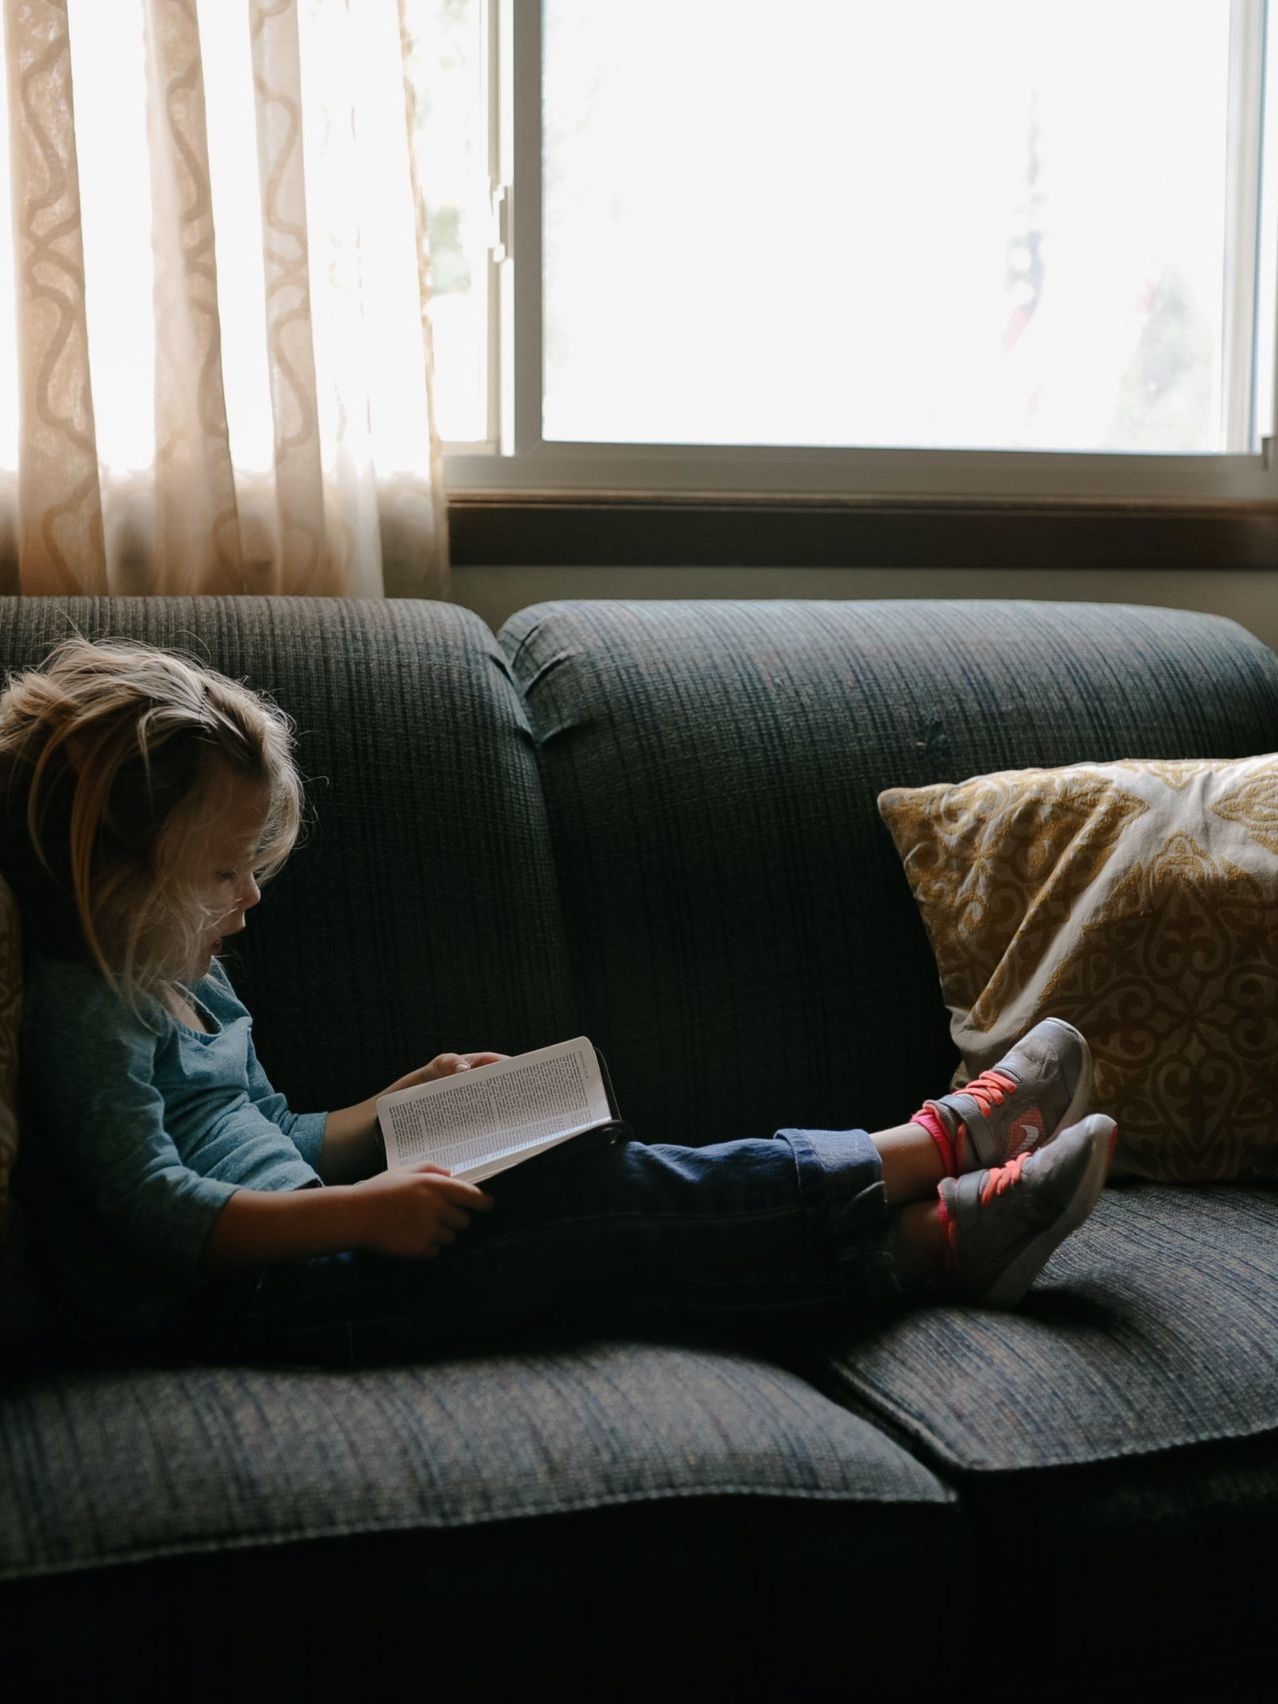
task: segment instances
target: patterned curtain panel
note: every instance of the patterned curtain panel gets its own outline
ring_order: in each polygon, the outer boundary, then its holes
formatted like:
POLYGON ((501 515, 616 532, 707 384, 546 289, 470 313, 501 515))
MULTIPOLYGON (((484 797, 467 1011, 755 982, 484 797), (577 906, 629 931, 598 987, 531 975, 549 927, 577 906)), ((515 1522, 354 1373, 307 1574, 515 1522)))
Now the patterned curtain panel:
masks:
POLYGON ((241 592, 447 597, 447 542, 440 453, 433 418, 425 207, 413 144, 415 113, 404 66, 408 45, 398 0, 4 0, 9 169, 0 157, 0 590, 39 593, 171 594, 241 592))

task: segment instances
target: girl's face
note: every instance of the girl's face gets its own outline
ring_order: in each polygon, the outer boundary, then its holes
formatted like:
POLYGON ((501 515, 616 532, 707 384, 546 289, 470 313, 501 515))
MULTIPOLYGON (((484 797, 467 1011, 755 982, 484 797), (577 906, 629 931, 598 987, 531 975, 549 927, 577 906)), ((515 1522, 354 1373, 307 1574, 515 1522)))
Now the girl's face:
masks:
POLYGON ((200 948, 200 961, 192 970, 196 977, 206 974, 224 939, 246 928, 246 914, 262 897, 254 873, 268 814, 269 790, 266 784, 227 774, 215 792, 216 804, 192 833, 183 854, 183 873, 205 914, 213 920, 200 948))

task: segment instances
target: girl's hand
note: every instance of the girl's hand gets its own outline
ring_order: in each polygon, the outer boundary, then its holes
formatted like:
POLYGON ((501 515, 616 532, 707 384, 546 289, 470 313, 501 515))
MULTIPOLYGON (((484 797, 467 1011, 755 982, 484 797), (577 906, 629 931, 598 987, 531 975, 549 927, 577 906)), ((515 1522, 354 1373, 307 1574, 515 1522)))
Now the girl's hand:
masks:
POLYGON ((388 1092, 436 1080, 474 1067, 498 1062, 510 1056, 494 1052, 473 1052, 464 1054, 446 1053, 437 1056, 426 1065, 404 1076, 389 1086, 388 1092))
POLYGON ((492 1210, 493 1198, 471 1183, 454 1177, 445 1169, 427 1161, 408 1167, 385 1171, 349 1187, 358 1225, 356 1246, 368 1252, 409 1259, 435 1258, 443 1247, 450 1246, 469 1225, 471 1212, 492 1210))
MULTIPOLYGON (((322 1154, 317 1168, 325 1184, 344 1184, 367 1178, 376 1166, 385 1164, 378 1132, 375 1095, 351 1107, 330 1111, 326 1122, 322 1154)), ((402 1089, 438 1079, 475 1066, 497 1062, 509 1056, 492 1052, 462 1054, 452 1053, 441 1054, 425 1066, 398 1079, 385 1092, 402 1089)))

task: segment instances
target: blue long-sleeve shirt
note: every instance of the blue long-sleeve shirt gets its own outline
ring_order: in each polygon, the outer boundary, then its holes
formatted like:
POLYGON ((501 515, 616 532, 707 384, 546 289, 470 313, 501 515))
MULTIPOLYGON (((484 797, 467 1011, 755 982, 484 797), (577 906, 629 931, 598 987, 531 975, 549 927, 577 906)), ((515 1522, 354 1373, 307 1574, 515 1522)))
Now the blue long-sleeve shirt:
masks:
POLYGON ((148 1332, 172 1319, 199 1283, 199 1263, 215 1217, 236 1189, 289 1190, 315 1184, 327 1114, 294 1114, 268 1081, 252 1046, 251 1019, 218 964, 189 994, 211 1033, 201 1033, 156 1010, 146 1023, 131 1014, 95 969, 72 960, 32 952, 26 966, 22 1074, 25 1125, 15 1181, 31 1213, 37 1250, 66 1328, 86 1338, 148 1332))

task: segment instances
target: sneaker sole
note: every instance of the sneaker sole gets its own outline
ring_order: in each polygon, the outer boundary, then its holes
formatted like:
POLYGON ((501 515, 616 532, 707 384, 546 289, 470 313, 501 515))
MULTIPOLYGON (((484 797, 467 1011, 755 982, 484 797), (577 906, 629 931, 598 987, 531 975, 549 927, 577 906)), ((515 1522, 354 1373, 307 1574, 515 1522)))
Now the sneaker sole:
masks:
POLYGON ((1108 1172, 1114 1137, 1114 1122, 1105 1115, 1093 1114, 1086 1121, 1100 1128, 1094 1134, 1092 1153, 1076 1188, 1059 1217, 1035 1237, 997 1279, 983 1298, 988 1306, 1014 1306, 1023 1298, 1057 1246, 1086 1219, 1099 1198, 1108 1172))

